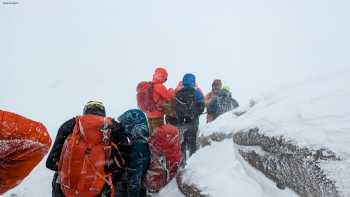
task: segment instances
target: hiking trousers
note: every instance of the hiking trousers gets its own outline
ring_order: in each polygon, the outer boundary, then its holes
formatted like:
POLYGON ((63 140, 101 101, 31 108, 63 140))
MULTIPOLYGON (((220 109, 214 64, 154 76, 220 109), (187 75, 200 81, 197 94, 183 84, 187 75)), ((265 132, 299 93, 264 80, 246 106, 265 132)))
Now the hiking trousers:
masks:
POLYGON ((145 155, 142 153, 138 153, 141 154, 140 157, 130 162, 130 164, 127 170, 126 176, 127 178, 127 189, 128 197, 145 197, 146 195, 146 190, 143 185, 143 180, 149 167, 150 161, 150 157, 149 155, 145 155))
POLYGON ((59 183, 58 176, 58 172, 55 172, 53 177, 52 184, 52 197, 65 197, 65 196, 62 191, 61 188, 61 184, 59 183))
MULTIPOLYGON (((182 131, 183 131, 183 136, 182 149, 184 155, 188 150, 190 157, 197 149, 197 136, 198 132, 199 118, 195 118, 195 119, 187 123, 183 124, 180 126, 182 131)), ((187 159, 187 156, 185 155, 186 157, 187 159)))

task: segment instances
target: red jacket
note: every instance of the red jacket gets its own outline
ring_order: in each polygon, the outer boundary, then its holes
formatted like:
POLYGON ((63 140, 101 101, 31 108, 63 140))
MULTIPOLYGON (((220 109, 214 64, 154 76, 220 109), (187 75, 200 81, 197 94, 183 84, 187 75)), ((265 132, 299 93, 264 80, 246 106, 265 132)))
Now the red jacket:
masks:
MULTIPOLYGON (((172 88, 167 89, 163 83, 167 80, 168 75, 166 70, 163 68, 157 68, 154 73, 152 82, 153 84, 153 99, 157 104, 157 105, 161 106, 166 102, 167 102, 171 101, 174 96, 175 92, 172 88)), ((161 118, 165 115, 163 110, 160 111, 156 111, 150 112, 147 113, 148 118, 161 118)))

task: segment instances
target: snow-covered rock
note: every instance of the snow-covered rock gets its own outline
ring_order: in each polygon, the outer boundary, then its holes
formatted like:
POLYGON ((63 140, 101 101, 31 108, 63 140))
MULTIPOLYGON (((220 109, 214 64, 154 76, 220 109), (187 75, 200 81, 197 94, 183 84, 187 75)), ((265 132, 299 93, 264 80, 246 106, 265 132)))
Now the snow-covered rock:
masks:
POLYGON ((209 196, 220 197, 224 196, 257 197, 293 197, 297 195, 290 190, 279 190, 272 181, 268 179, 261 173, 252 167, 245 161, 242 158, 231 140, 225 140, 219 143, 215 142, 210 146, 206 146, 193 155, 178 179, 179 185, 182 191, 185 192, 186 196, 209 196), (196 189, 190 189, 191 187, 196 189))
MULTIPOLYGON (((236 109, 247 112, 238 117, 234 111, 224 114, 211 124, 201 125, 200 138, 200 146, 210 145, 214 141, 222 141, 233 136, 235 143, 246 146, 258 146, 263 151, 249 150, 241 145, 237 147, 240 153, 248 162, 261 171, 281 188, 288 187, 292 189, 302 196, 350 196, 350 190, 350 136, 350 114, 346 104, 350 99, 350 89, 346 86, 350 70, 315 78, 304 82, 284 87, 258 98, 254 106, 236 109), (257 131, 255 137, 245 136, 249 131, 257 131), (300 177, 290 177, 296 174, 300 177), (288 161, 288 165, 281 165, 288 161)), ((192 183, 205 190, 211 183, 196 182, 196 180, 192 183)), ((188 173, 193 170, 190 164, 183 179, 186 183, 188 173)), ((193 160, 199 156, 195 155, 189 161, 193 160)))

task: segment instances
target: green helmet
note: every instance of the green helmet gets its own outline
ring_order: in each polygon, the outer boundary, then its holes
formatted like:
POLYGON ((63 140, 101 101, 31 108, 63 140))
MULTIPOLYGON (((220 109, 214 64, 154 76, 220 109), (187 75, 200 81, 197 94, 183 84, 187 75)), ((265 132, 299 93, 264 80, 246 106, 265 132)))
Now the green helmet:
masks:
POLYGON ((222 88, 222 90, 229 92, 230 92, 230 87, 228 85, 224 85, 222 88))
POLYGON ((106 115, 104 104, 100 101, 98 101, 92 100, 94 101, 90 101, 86 103, 84 107, 83 112, 84 116, 86 114, 94 114, 104 116, 106 115))

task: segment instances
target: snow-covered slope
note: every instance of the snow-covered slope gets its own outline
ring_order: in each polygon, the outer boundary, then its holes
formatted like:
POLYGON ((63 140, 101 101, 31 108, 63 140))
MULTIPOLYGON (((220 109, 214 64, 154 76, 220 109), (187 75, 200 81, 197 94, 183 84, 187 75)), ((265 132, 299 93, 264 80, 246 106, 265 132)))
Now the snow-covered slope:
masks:
POLYGON ((238 118, 233 113, 228 113, 219 118, 214 123, 202 126, 201 135, 208 135, 214 132, 230 132, 244 129, 257 127, 263 130, 264 134, 273 136, 284 135, 298 143, 300 145, 304 145, 313 148, 318 148, 327 147, 346 159, 350 157, 350 126, 350 113, 348 105, 350 98, 350 89, 347 84, 350 73, 350 69, 341 73, 337 73, 332 75, 316 78, 293 86, 288 86, 260 98, 255 106, 245 114, 238 118))
POLYGON ((338 161, 321 161, 320 165, 328 177, 335 181, 336 186, 341 194, 348 197, 350 194, 350 115, 348 104, 350 100, 350 88, 346 85, 350 74, 350 70, 345 70, 344 72, 331 74, 324 76, 312 79, 296 84, 282 88, 257 99, 257 104, 246 113, 240 117, 236 117, 233 113, 228 113, 219 118, 214 123, 202 126, 201 133, 202 136, 208 136, 214 133, 230 133, 255 128, 259 128, 261 133, 267 136, 282 136, 291 142, 301 147, 305 147, 311 150, 317 150, 323 148, 333 151, 342 160, 338 161))
POLYGON ((264 175, 252 167, 242 159, 234 145, 232 140, 226 140, 222 142, 215 143, 200 150, 190 159, 185 169, 183 176, 184 177, 183 182, 189 184, 195 184, 200 191, 201 189, 201 194, 216 197, 232 196, 249 197, 294 197, 298 196, 290 190, 279 190, 272 181, 268 180, 264 175))

